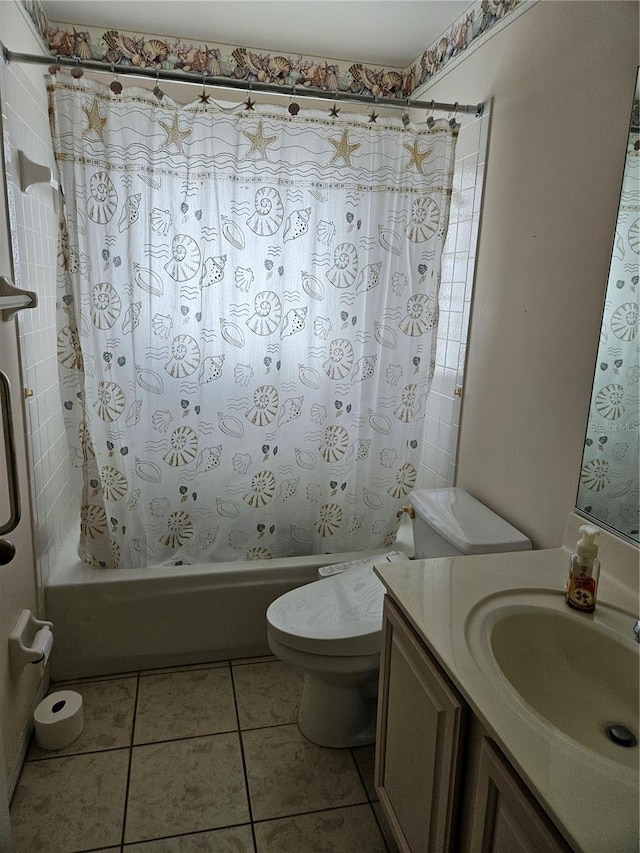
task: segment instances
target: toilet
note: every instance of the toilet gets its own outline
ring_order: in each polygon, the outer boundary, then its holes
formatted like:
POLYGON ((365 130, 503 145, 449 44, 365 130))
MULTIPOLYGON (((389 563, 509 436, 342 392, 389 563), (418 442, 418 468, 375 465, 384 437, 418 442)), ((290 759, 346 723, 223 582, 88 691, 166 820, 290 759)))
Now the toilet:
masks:
MULTIPOLYGON (((407 560, 407 556, 399 550, 319 569, 319 579, 283 594, 270 605, 266 613, 268 643, 274 655, 284 662, 303 671, 305 678, 298 718, 299 729, 311 741, 326 747, 351 747, 373 743, 375 739, 377 688, 381 642, 384 587, 372 570, 374 564, 407 560)), ((415 559, 530 550, 531 542, 521 533, 461 488, 414 490, 408 497, 414 512, 413 529, 415 559)))

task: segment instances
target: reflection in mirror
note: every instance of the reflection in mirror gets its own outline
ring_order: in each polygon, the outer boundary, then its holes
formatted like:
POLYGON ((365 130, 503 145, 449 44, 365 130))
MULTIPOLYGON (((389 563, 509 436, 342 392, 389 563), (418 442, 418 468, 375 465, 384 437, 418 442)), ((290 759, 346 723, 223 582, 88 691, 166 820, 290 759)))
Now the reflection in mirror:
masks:
POLYGON ((639 131, 640 71, 636 84, 619 207, 610 265, 594 379, 577 500, 577 509, 618 532, 638 542, 639 519, 640 357, 639 313, 640 221, 640 136, 639 131))

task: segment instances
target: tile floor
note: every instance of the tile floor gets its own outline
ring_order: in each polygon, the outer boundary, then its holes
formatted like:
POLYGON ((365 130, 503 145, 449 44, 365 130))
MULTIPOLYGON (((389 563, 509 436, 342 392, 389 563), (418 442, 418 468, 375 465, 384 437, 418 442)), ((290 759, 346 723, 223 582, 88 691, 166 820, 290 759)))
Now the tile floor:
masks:
POLYGON ((154 670, 51 686, 51 690, 74 689, 83 695, 85 730, 68 748, 52 753, 31 745, 10 807, 16 853, 222 853, 386 853, 395 849, 373 787, 373 747, 342 750, 322 748, 304 739, 295 724, 303 676, 274 658, 256 658, 176 669, 154 670))

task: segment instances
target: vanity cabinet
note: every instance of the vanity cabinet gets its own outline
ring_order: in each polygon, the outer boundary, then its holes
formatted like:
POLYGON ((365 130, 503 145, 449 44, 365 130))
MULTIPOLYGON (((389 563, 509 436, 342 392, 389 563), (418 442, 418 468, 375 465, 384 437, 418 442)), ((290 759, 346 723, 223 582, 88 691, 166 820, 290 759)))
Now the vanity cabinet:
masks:
POLYGON ((469 797, 469 804, 472 808, 471 837, 469 847, 470 853, 560 853, 567 853, 571 850, 559 836, 506 759, 486 734, 479 732, 477 776, 469 797))
POLYGON ((401 851, 405 853, 444 853, 455 850, 454 821, 456 798, 459 788, 462 737, 465 713, 464 701, 444 678, 426 648, 405 621, 397 607, 385 596, 383 647, 381 658, 381 692, 378 715, 375 782, 378 795, 401 851))
POLYGON ((385 599, 376 749, 375 783, 379 798, 401 853, 570 853, 570 849, 455 688, 418 635, 388 595, 385 599))

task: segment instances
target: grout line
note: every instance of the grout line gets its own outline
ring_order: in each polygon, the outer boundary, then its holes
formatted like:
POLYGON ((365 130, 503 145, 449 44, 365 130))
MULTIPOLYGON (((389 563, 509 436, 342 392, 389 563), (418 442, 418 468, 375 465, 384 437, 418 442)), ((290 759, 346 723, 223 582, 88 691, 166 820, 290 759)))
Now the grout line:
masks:
MULTIPOLYGON (((196 835, 203 835, 207 833, 247 826, 251 826, 253 836, 253 825, 267 823, 280 820, 294 819, 299 817, 333 811, 358 808, 368 806, 373 810, 374 816, 373 803, 364 801, 362 802, 331 806, 290 813, 248 822, 231 824, 196 830, 192 830, 174 835, 160 836, 136 842, 129 842, 129 844, 142 844, 196 835)), ((101 850, 105 848, 93 848, 79 853, 91 853, 95 850, 101 850)), ((380 830, 381 836, 386 846, 382 830, 380 830)), ((376 823, 379 828, 379 824, 376 817, 376 823)))
POLYGON ((220 735, 233 733, 239 731, 238 729, 226 729, 222 731, 210 732, 199 734, 164 738, 156 740, 137 743, 132 743, 132 748, 170 743, 189 740, 213 737, 220 735))
MULTIPOLYGON (((300 817, 302 816, 369 805, 372 810, 386 851, 387 844, 364 781, 363 773, 359 767, 354 749, 349 749, 361 784, 362 801, 310 809, 262 819, 258 821, 254 820, 250 795, 246 759, 243 740, 243 732, 240 727, 238 698, 234 678, 234 667, 229 661, 227 665, 231 682, 239 743, 240 747, 248 810, 248 821, 165 836, 164 839, 177 838, 243 826, 250 826, 254 850, 257 850, 255 824, 300 817)), ((122 824, 121 839, 118 846, 114 846, 112 850, 126 853, 125 837, 133 754, 133 747, 145 744, 135 744, 135 733, 139 703, 142 672, 129 672, 129 677, 137 679, 134 697, 131 731, 128 746, 105 750, 89 750, 88 752, 107 752, 125 749, 130 750, 124 799, 124 812, 122 824)), ((213 736, 231 732, 218 732, 151 742, 159 743, 213 736)), ((283 723, 273 725, 261 726, 247 731, 252 731, 292 725, 292 723, 283 723)), ((104 848, 85 849, 83 853, 96 853, 104 848)), ((61 757, 71 757, 70 756, 49 756, 39 760, 61 757)), ((146 839, 152 842, 163 839, 146 839)), ((88 753, 75 753, 79 755, 88 753)))
POLYGON ((233 659, 230 660, 231 665, 235 666, 258 665, 262 664, 280 662, 279 659, 274 656, 253 656, 253 657, 233 659))
POLYGON ((350 746, 349 750, 362 786, 364 790, 368 802, 372 802, 367 789, 367 785, 365 783, 364 776, 359 765, 354 752, 354 748, 350 746))
POLYGON ((228 666, 238 666, 277 662, 278 659, 270 655, 242 657, 241 658, 205 661, 191 664, 186 663, 173 666, 162 666, 95 675, 83 676, 76 678, 61 679, 50 684, 57 689, 66 688, 67 685, 87 683, 95 681, 101 681, 114 680, 129 677, 145 677, 149 675, 164 674, 185 671, 193 671, 201 669, 220 668, 228 666))
POLYGON ((87 684, 94 681, 113 681, 123 678, 144 678, 149 675, 162 675, 177 672, 190 672, 200 669, 221 669, 229 664, 228 659, 218 661, 206 661, 202 663, 187 663, 174 666, 160 666, 149 669, 131 669, 120 672, 110 672, 103 675, 85 675, 78 678, 63 678, 58 681, 51 681, 51 686, 58 690, 66 689, 67 685, 77 684, 78 685, 87 684))
POLYGON ((266 823, 277 820, 284 820, 313 814, 317 814, 332 811, 355 808, 360 808, 364 806, 372 807, 372 803, 365 799, 365 801, 312 809, 299 812, 295 812, 257 820, 253 823, 266 823))
POLYGON ((390 853, 390 849, 385 836, 374 806, 374 802, 379 802, 379 800, 372 800, 367 789, 367 787, 364 781, 364 777, 355 755, 354 748, 349 748, 362 784, 368 799, 368 804, 373 816, 386 850, 390 853))
POLYGON ((229 667, 237 725, 238 727, 238 738, 240 746, 246 796, 247 800, 250 824, 251 826, 252 842, 255 850, 257 850, 257 844, 255 835, 253 815, 249 786, 246 760, 242 732, 240 725, 239 712, 234 678, 233 667, 230 661, 229 667))
POLYGON ((193 664, 181 664, 174 666, 166 666, 151 668, 145 668, 140 670, 140 676, 143 677, 174 674, 178 672, 190 672, 205 669, 221 669, 229 666, 229 659, 224 660, 200 662, 193 664))
POLYGON ((99 749, 90 749, 80 752, 58 753, 25 759, 24 766, 41 762, 54 761, 60 759, 74 758, 86 755, 90 755, 106 753, 125 750, 130 748, 128 745, 99 749))
POLYGON ((242 728, 238 731, 249 732, 258 731, 266 729, 296 725, 297 721, 298 720, 294 719, 287 722, 279 723, 271 723, 267 725, 253 726, 242 728))
POLYGON ((387 841, 385 834, 383 830, 374 806, 374 802, 372 800, 369 805, 384 845, 386 850, 391 853, 391 849, 387 841))
MULTIPOLYGON (((123 850, 126 851, 126 847, 132 845, 139 845, 154 844, 159 841, 178 839, 192 836, 203 835, 208 833, 249 826, 251 825, 247 822, 243 823, 237 823, 221 826, 212 827, 204 829, 198 829, 172 835, 162 836, 131 842, 127 845, 123 845, 123 850)), ((93 847, 91 851, 81 851, 78 853, 92 853, 95 849, 93 847)), ((96 848, 101 852, 104 848, 96 848)), ((117 850, 114 846, 113 851, 117 850)), ((108 851, 112 848, 106 848, 108 851)))
POLYGON ((51 680, 51 689, 65 689, 69 686, 86 684, 94 682, 100 682, 118 680, 125 678, 137 678, 139 674, 138 670, 101 675, 86 676, 77 678, 62 679, 55 681, 51 680))
MULTIPOLYGON (((145 746, 210 737, 237 732, 252 732, 261 730, 295 725, 295 720, 283 723, 273 723, 266 725, 243 729, 238 728, 234 729, 226 729, 222 731, 209 732, 193 735, 166 738, 150 741, 145 741, 138 743, 132 743, 130 747, 138 747, 145 746)), ((107 748, 97 749, 89 749, 79 752, 40 756, 28 759, 29 763, 54 760, 60 758, 67 758, 90 754, 97 754, 121 750, 131 748, 125 745, 107 748)))
POLYGON ((138 671, 131 671, 133 672, 123 673, 105 676, 97 676, 75 679, 67 679, 59 681, 51 681, 51 688, 56 690, 61 689, 66 689, 75 685, 79 686, 93 683, 97 683, 120 680, 127 678, 138 678, 138 671))
POLYGON ((359 765, 355 755, 354 748, 349 748, 359 776, 367 797, 369 807, 372 813, 380 834, 382 840, 386 850, 390 853, 390 849, 385 836, 374 806, 374 804, 380 800, 372 800, 366 786, 363 773, 359 765))
POLYGON ((133 752, 134 739, 136 724, 140 683, 140 673, 137 673, 137 679, 130 740, 129 749, 129 758, 124 800, 124 811, 122 823, 121 839, 120 844, 122 849, 124 847, 127 815, 128 807, 128 800, 130 784, 133 752))

